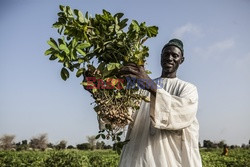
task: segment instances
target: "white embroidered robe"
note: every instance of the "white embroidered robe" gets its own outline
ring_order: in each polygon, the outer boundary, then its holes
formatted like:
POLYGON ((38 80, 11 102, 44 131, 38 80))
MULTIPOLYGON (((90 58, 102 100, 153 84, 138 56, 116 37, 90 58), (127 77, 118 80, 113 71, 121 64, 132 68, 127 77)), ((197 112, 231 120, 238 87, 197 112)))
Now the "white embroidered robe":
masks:
MULTIPOLYGON (((198 104, 198 96, 196 87, 189 83, 176 78, 159 78, 155 80, 159 87, 157 90, 156 97, 151 95, 150 99, 151 99, 150 103, 142 101, 140 108, 134 115, 134 124, 129 126, 126 138, 130 140, 123 148, 119 167, 201 167, 202 165, 198 146, 199 126, 196 116, 198 104)), ((151 93, 144 91, 148 96, 151 93)))

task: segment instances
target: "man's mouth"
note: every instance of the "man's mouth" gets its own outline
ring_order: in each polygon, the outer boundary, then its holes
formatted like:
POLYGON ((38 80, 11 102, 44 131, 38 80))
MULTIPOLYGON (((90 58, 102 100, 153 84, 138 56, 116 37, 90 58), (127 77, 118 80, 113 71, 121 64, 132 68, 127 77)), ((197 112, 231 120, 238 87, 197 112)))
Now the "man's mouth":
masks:
POLYGON ((174 64, 170 63, 165 63, 165 66, 170 68, 174 66, 174 64))

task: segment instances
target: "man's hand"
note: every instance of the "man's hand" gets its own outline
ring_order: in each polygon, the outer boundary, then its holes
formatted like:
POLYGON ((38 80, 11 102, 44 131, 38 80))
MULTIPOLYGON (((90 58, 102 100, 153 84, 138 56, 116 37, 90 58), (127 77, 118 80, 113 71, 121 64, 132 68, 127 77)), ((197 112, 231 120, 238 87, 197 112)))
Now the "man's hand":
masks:
POLYGON ((120 76, 123 77, 129 77, 135 79, 136 79, 138 85, 142 88, 147 90, 153 94, 154 95, 156 94, 156 90, 157 86, 153 80, 149 77, 145 70, 143 66, 137 66, 137 65, 133 63, 130 63, 121 68, 120 71, 120 76))

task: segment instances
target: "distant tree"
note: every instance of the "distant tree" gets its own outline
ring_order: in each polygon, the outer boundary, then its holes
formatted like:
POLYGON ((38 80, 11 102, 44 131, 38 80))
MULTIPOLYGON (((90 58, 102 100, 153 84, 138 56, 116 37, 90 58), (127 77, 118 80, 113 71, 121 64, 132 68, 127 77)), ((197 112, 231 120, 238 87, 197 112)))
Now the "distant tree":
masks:
POLYGON ((28 140, 22 140, 22 142, 20 146, 20 150, 28 150, 29 146, 28 144, 28 140))
POLYGON ((22 145, 28 145, 28 141, 26 140, 22 140, 22 145))
POLYGON ((111 149, 114 148, 110 145, 104 145, 104 149, 111 149))
POLYGON ((233 149, 240 148, 240 146, 236 145, 231 145, 230 148, 233 149))
POLYGON ((28 149, 28 141, 26 140, 22 140, 22 142, 20 142, 16 143, 16 151, 28 150, 26 149, 28 149))
POLYGON ((105 145, 105 144, 102 140, 101 142, 97 142, 96 145, 96 149, 104 149, 105 145))
POLYGON ((241 147, 242 148, 246 148, 246 144, 242 144, 241 147))
POLYGON ((55 145, 52 143, 48 143, 47 146, 49 148, 53 148, 51 149, 55 148, 55 145))
POLYGON ((19 143, 15 143, 16 152, 17 151, 21 151, 21 142, 17 142, 19 143))
POLYGON ((56 144, 56 149, 62 150, 60 149, 65 149, 67 144, 67 141, 63 140, 62 141, 61 140, 57 146, 56 144))
POLYGON ((78 144, 76 145, 77 149, 82 150, 87 150, 91 149, 91 147, 89 143, 81 143, 83 144, 78 144))
POLYGON ((214 147, 213 146, 213 142, 212 142, 209 140, 203 140, 203 147, 210 148, 214 147))
POLYGON ((14 148, 15 148, 15 142, 14 144, 15 135, 7 135, 7 134, 3 136, 0 138, 0 148, 5 149, 3 150, 8 150, 14 148))
POLYGON ((223 140, 219 142, 218 145, 219 148, 224 148, 225 142, 225 140, 223 140))
POLYGON ((22 140, 22 142, 20 142, 16 143, 16 151, 28 150, 26 149, 28 149, 28 141, 26 140, 22 140))
POLYGON ((88 144, 89 142, 91 150, 94 150, 96 147, 96 136, 87 136, 88 144))
POLYGON ((203 140, 203 147, 207 147, 208 145, 208 140, 203 140))
POLYGON ((70 145, 66 148, 69 149, 74 149, 75 147, 71 145, 70 145))
POLYGON ((39 149, 44 151, 47 147, 48 141, 47 134, 42 134, 36 137, 33 137, 30 142, 29 144, 32 149, 39 149))

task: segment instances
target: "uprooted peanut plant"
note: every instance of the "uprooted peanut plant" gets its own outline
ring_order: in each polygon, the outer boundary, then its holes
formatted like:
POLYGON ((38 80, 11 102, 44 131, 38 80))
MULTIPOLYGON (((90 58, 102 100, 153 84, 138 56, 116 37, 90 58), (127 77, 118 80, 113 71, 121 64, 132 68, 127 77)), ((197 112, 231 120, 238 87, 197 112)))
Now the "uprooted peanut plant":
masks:
POLYGON ((139 101, 145 97, 137 93, 139 88, 130 89, 126 89, 126 82, 119 82, 118 75, 119 70, 127 63, 134 63, 138 65, 144 65, 149 54, 148 47, 143 45, 146 40, 157 35, 159 29, 155 26, 146 26, 145 22, 139 24, 136 20, 132 20, 127 28, 128 19, 123 19, 123 13, 118 13, 113 15, 104 9, 102 14, 97 14, 93 17, 89 16, 88 11, 84 15, 77 9, 73 10, 68 6, 60 6, 60 11, 58 14, 58 21, 53 24, 53 27, 57 29, 60 36, 56 41, 52 37, 47 43, 51 46, 45 53, 45 55, 50 55, 50 60, 56 60, 63 65, 61 72, 61 76, 64 81, 70 76, 69 71, 73 72, 76 69, 76 77, 83 77, 82 86, 90 92, 95 101, 95 110, 100 120, 105 124, 105 128, 98 133, 97 137, 110 138, 115 141, 120 141, 120 136, 122 133, 122 129, 132 121, 132 111, 139 108, 139 101), (88 78, 91 78, 91 82, 88 82, 88 78))

